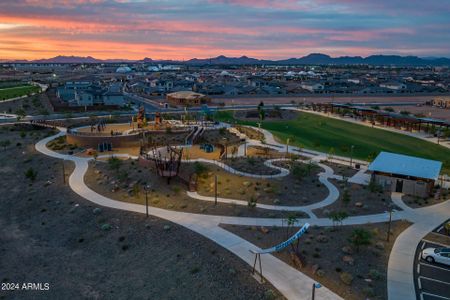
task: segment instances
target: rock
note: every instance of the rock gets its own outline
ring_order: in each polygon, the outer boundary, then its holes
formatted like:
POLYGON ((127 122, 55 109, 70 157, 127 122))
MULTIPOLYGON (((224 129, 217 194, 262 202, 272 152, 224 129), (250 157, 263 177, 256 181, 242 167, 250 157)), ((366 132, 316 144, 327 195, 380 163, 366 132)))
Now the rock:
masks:
POLYGON ((169 231, 171 228, 171 226, 169 225, 164 225, 163 229, 166 231, 169 231))
POLYGON ((353 254, 353 249, 349 246, 343 246, 345 247, 341 247, 343 248, 341 249, 343 253, 348 254, 353 254))
POLYGON ((273 202, 273 204, 277 205, 281 203, 279 199, 274 199, 273 202))
POLYGON ((294 251, 290 252, 290 256, 292 261, 296 267, 301 268, 303 267, 303 264, 301 260, 298 255, 294 252, 292 252, 294 251))
POLYGON ((212 181, 209 185, 210 189, 214 189, 215 185, 214 181, 213 183, 212 181))
POLYGON ((375 248, 382 250, 385 248, 384 243, 380 241, 380 242, 375 243, 375 248))
POLYGON ((363 203, 361 202, 357 202, 356 201, 355 206, 359 208, 363 207, 363 203))
POLYGON ((102 212, 101 208, 95 208, 94 207, 93 212, 94 215, 98 215, 102 212))
POLYGON ((99 170, 95 170, 94 173, 97 174, 101 174, 101 171, 99 170))
POLYGON ((266 227, 262 226, 261 227, 260 229, 262 233, 267 234, 269 231, 266 227))
POLYGON ((315 274, 316 274, 319 269, 320 268, 318 264, 314 264, 312 267, 312 273, 315 274))
POLYGON ((244 181, 242 184, 246 187, 248 187, 252 185, 252 183, 248 181, 244 181))
POLYGON ((350 274, 346 272, 342 272, 340 275, 340 279, 343 283, 347 285, 351 285, 351 284, 353 280, 353 276, 350 274))
POLYGON ((327 243, 328 241, 328 237, 324 235, 319 235, 316 237, 316 241, 320 243, 327 243))
POLYGON ((354 260, 353 257, 349 256, 350 255, 346 255, 342 257, 342 261, 350 265, 353 265, 354 264, 354 260))
POLYGON ((317 269, 316 275, 319 277, 324 277, 325 275, 325 271, 321 269, 319 269, 318 271, 317 269))
POLYGON ((110 224, 106 223, 102 225, 101 228, 103 231, 108 231, 112 229, 112 226, 110 224))

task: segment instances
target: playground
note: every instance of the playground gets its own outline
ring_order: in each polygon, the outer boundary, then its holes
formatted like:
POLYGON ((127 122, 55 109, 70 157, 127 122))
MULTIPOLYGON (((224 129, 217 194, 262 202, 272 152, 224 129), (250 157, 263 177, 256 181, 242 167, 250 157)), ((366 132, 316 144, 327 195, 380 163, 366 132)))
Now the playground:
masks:
MULTIPOLYGON (((81 136, 88 142, 91 137, 104 142, 105 138, 111 139, 112 151, 104 151, 95 157, 84 150, 84 156, 69 155, 52 152, 45 145, 67 134, 63 131, 40 142, 35 146, 45 154, 75 161, 76 167, 70 182, 76 192, 98 204, 164 217, 212 239, 230 250, 229 245, 233 245, 233 252, 252 265, 259 247, 270 248, 283 241, 288 242, 297 227, 306 223, 312 224, 305 237, 314 236, 308 243, 301 237, 307 246, 285 247, 286 251, 275 254, 282 262, 269 255, 259 257, 265 269, 264 277, 291 298, 307 297, 304 287, 318 280, 326 286, 317 292, 325 297, 338 296, 353 299, 364 297, 385 298, 388 292, 386 274, 389 267, 387 262, 396 237, 406 226, 394 224, 387 236, 392 238, 391 242, 381 245, 387 221, 391 218, 393 222, 405 219, 420 223, 421 210, 409 208, 402 202, 402 195, 381 192, 378 187, 370 185, 370 176, 367 172, 367 162, 354 157, 350 160, 335 154, 306 150, 293 144, 281 144, 269 131, 255 127, 234 127, 228 123, 198 121, 186 123, 180 120, 136 120, 137 130, 132 124, 99 124, 100 131, 115 130, 122 133, 110 136, 78 130, 76 126, 68 129, 67 138, 81 136), (326 251, 321 252, 321 244, 333 244, 333 254, 348 246, 332 240, 331 236, 342 231, 350 239, 355 236, 366 239, 362 244, 353 243, 351 250, 342 250, 343 255, 336 257, 335 266, 320 259, 326 251), (113 149, 124 149, 130 141, 140 150, 137 156, 126 153, 117 156, 113 149), (152 131, 158 121, 168 126, 160 132, 152 131), (185 136, 168 141, 170 136, 180 130, 185 136), (367 264, 363 257, 369 253, 374 254, 374 260, 367 264), (285 285, 286 278, 296 278, 297 285, 285 285), (262 231, 254 238, 241 231, 262 231), (154 138, 156 133, 161 135, 161 141, 154 138), (264 239, 273 232, 275 236, 271 239, 264 239), (230 236, 224 228, 236 233, 230 236), (396 210, 393 216, 386 212, 396 210), (245 228, 236 232, 232 228, 245 228)), ((427 208, 438 211, 438 205, 447 205, 447 201, 427 208)))

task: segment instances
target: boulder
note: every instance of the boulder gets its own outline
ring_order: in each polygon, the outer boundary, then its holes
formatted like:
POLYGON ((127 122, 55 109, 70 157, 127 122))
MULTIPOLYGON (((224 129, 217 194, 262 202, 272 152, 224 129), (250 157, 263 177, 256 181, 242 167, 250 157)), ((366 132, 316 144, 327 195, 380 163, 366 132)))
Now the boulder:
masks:
POLYGON ((260 231, 261 229, 261 232, 265 234, 269 233, 269 229, 265 228, 267 227, 261 226, 260 231))
POLYGON ((349 256, 350 255, 346 255, 342 257, 342 261, 350 265, 353 265, 354 264, 354 260, 353 257, 349 256))
POLYGON ((325 275, 325 271, 321 269, 319 269, 318 271, 317 269, 316 275, 319 277, 324 277, 325 275))
POLYGON ((317 272, 320 268, 318 264, 314 264, 312 267, 312 273, 314 274, 318 273, 317 272))
POLYGON ((343 283, 347 285, 351 285, 351 284, 353 280, 353 276, 350 274, 346 272, 342 272, 340 275, 340 279, 343 283))
POLYGON ((380 242, 375 243, 375 248, 382 250, 386 247, 385 246, 383 242, 379 241, 380 242))
POLYGON ((359 208, 363 207, 363 203, 361 202, 357 202, 356 201, 355 206, 359 208))
POLYGON ((319 235, 316 237, 316 241, 320 243, 327 243, 329 239, 328 238, 327 236, 323 235, 319 235))
POLYGON ((345 246, 341 248, 342 252, 346 254, 353 254, 353 249, 349 246, 345 246))
POLYGON ((242 184, 246 187, 248 187, 252 185, 252 183, 248 181, 244 181, 242 184))

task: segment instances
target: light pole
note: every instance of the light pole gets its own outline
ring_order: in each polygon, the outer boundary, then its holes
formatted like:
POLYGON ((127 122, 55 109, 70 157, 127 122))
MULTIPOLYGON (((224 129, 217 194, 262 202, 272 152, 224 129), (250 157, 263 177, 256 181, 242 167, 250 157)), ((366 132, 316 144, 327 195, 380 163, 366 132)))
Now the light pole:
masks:
POLYGON ((320 283, 313 283, 312 288, 312 300, 316 299, 315 298, 315 289, 318 289, 322 287, 320 283))
POLYGON ((215 175, 215 185, 214 183, 215 190, 214 195, 215 193, 215 205, 217 205, 217 175, 215 175))
POLYGON ((288 149, 290 140, 291 139, 287 138, 286 143, 286 158, 288 155, 288 149))
POLYGON ((350 163, 350 167, 352 167, 353 154, 354 146, 355 145, 351 145, 351 150, 350 163))
POLYGON ((148 211, 148 192, 149 186, 147 185, 145 186, 144 187, 145 195, 146 211, 146 216, 148 219, 149 214, 148 211))
POLYGON ((389 213, 389 219, 387 233, 387 237, 386 241, 389 242, 390 238, 390 234, 392 218, 392 214, 396 211, 391 207, 393 206, 389 207, 389 211, 386 213, 389 213))

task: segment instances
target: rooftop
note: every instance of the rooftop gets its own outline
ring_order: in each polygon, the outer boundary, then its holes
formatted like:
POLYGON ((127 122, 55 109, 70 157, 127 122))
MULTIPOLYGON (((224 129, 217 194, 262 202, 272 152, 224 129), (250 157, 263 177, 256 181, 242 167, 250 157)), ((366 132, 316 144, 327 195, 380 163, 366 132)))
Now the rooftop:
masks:
POLYGON ((385 152, 381 152, 369 166, 368 170, 407 176, 409 176, 427 179, 437 180, 442 166, 442 162, 394 153, 385 152))

